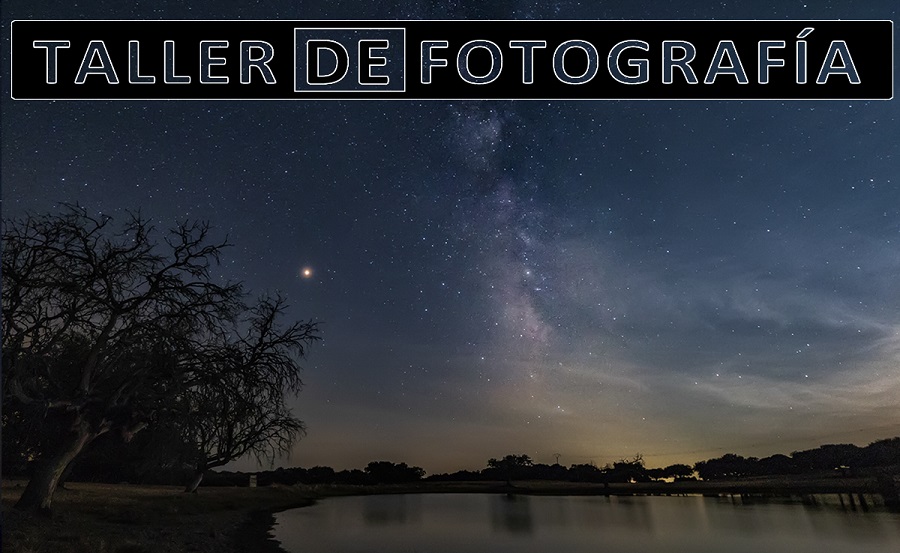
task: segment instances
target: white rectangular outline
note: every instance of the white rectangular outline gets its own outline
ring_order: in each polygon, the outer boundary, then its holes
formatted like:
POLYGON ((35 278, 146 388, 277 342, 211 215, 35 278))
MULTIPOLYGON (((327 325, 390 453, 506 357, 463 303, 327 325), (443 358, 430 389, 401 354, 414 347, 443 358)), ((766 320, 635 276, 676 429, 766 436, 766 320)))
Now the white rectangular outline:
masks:
MULTIPOLYGON (((218 101, 411 101, 415 102, 428 101, 705 101, 710 102, 727 101, 890 101, 894 99, 895 64, 894 55, 895 44, 894 35, 894 23, 893 19, 861 20, 850 19, 770 20, 759 19, 747 20, 716 19, 622 20, 573 19, 535 20, 467 20, 461 19, 427 20, 395 20, 399 23, 410 22, 502 22, 543 21, 566 22, 726 22, 740 23, 745 22, 778 22, 783 23, 798 22, 889 22, 891 26, 891 96, 887 98, 636 98, 632 97, 620 98, 435 98, 390 97, 384 98, 367 97, 345 98, 314 98, 301 96, 288 98, 90 98, 30 98, 18 99, 13 96, 13 33, 14 25, 17 21, 30 22, 112 22, 117 23, 140 22, 201 22, 287 22, 296 23, 304 20, 285 20, 279 19, 257 20, 239 19, 219 20, 201 19, 163 20, 135 20, 131 19, 101 20, 14 20, 10 22, 10 84, 9 91, 10 99, 16 101, 218 101)), ((367 20, 307 20, 312 22, 360 24, 367 20)), ((296 74, 296 60, 293 70, 296 74)), ((382 22, 387 20, 372 20, 382 22)))
MULTIPOLYGON (((402 59, 401 68, 403 86, 402 90, 326 90, 322 89, 318 90, 300 91, 296 90, 297 78, 297 29, 330 30, 387 30, 402 31, 403 37, 403 51, 405 54, 406 48, 406 27, 293 27, 294 56, 292 90, 296 94, 307 94, 334 93, 338 94, 347 93, 368 93, 401 94, 406 92, 406 60, 402 59)), ((320 99, 337 100, 341 98, 310 98, 301 96, 295 99, 306 100, 313 100, 320 99)), ((367 98, 372 100, 391 99, 402 99, 400 98, 367 98)), ((364 98, 351 98, 353 100, 362 99, 364 98)))

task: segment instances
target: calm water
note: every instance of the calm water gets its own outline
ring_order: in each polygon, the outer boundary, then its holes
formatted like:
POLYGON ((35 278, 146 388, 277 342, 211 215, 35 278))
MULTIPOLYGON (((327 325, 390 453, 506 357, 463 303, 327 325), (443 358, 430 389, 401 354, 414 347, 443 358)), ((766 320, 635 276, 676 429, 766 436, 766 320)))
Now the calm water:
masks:
POLYGON ((817 496, 814 504, 780 500, 747 502, 739 498, 669 497, 562 497, 465 494, 428 494, 330 498, 312 506, 278 513, 273 535, 289 553, 413 553, 471 553, 478 552, 555 553, 586 552, 623 553, 698 552, 797 553, 900 552, 900 514, 874 508, 864 513, 856 502, 851 506, 847 496, 817 496))

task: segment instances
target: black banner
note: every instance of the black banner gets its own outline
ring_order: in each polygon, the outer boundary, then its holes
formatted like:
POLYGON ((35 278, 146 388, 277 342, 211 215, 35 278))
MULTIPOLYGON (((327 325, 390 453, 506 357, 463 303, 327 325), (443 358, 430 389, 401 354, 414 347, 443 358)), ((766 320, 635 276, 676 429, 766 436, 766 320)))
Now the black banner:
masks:
POLYGON ((890 99, 893 95, 893 22, 887 21, 19 21, 11 25, 11 94, 14 99, 74 100, 79 99, 662 99, 890 99))

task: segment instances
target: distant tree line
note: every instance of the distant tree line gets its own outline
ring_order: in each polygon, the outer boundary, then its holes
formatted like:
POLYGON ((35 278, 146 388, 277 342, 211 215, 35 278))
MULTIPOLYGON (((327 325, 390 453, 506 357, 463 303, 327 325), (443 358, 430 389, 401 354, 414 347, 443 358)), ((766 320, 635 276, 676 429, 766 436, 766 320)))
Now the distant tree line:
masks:
MULTIPOLYGON (((383 462, 369 464, 365 470, 345 470, 337 472, 328 467, 298 468, 287 468, 259 473, 259 484, 333 484, 366 485, 385 483, 407 483, 419 480, 449 482, 539 480, 602 483, 649 482, 670 479, 677 481, 694 480, 697 476, 704 480, 738 479, 757 476, 802 475, 862 476, 876 474, 879 470, 900 471, 900 436, 876 441, 864 447, 848 444, 829 444, 813 449, 794 452, 789 456, 779 454, 761 459, 730 454, 689 465, 685 464, 674 464, 659 468, 647 468, 641 454, 601 466, 591 463, 569 465, 534 463, 530 456, 521 454, 489 459, 486 468, 477 471, 463 470, 424 477, 422 469, 401 463, 395 473, 388 470, 371 471, 374 465, 384 468, 394 464, 383 462)), ((208 485, 246 485, 247 476, 239 473, 219 473, 209 478, 208 485)))
POLYGON ((593 463, 573 464, 568 467, 555 463, 551 465, 533 462, 529 455, 508 455, 499 459, 493 458, 488 461, 487 468, 480 471, 459 471, 454 473, 430 475, 427 480, 433 481, 505 481, 509 483, 515 480, 544 480, 601 483, 650 482, 655 480, 668 478, 679 479, 691 478, 694 470, 689 465, 675 464, 662 468, 646 468, 642 455, 638 454, 630 459, 623 459, 601 467, 593 463))
POLYGON ((814 449, 793 452, 790 456, 779 454, 763 458, 745 457, 734 454, 726 454, 721 457, 696 463, 694 468, 699 476, 705 480, 716 480, 777 475, 819 474, 826 472, 836 472, 846 476, 855 476, 863 473, 868 469, 880 467, 900 469, 900 437, 875 441, 864 448, 851 444, 836 444, 824 445, 814 449))
MULTIPOLYGON (((670 479, 677 481, 694 480, 697 476, 704 480, 728 480, 762 476, 801 475, 868 476, 884 470, 897 472, 900 468, 900 437, 876 441, 864 447, 847 444, 824 445, 814 449, 795 452, 789 456, 780 454, 760 459, 733 454, 698 462, 693 465, 675 464, 659 468, 647 468, 641 454, 601 466, 591 463, 569 465, 535 463, 528 455, 520 454, 488 459, 485 469, 428 475, 420 467, 386 461, 373 461, 362 469, 337 470, 326 466, 279 468, 255 473, 258 485, 354 485, 405 484, 421 481, 454 482, 543 480, 609 484, 635 482, 648 482, 670 479)), ((143 432, 128 444, 111 435, 101 438, 83 456, 68 477, 71 481, 125 482, 147 484, 179 484, 190 478, 194 470, 191 464, 177 461, 181 457, 170 450, 159 450, 160 443, 173 444, 158 432, 143 432)), ((202 486, 247 486, 249 481, 249 473, 231 471, 209 471, 202 486)))

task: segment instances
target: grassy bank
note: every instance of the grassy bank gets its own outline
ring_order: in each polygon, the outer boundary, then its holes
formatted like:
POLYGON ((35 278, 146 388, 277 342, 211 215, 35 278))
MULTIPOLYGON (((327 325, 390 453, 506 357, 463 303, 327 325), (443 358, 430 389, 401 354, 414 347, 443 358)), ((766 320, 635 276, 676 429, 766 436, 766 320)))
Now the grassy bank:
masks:
POLYGON ((305 490, 288 487, 244 488, 202 488, 199 494, 183 494, 178 487, 70 483, 67 490, 59 490, 55 496, 52 516, 25 516, 11 508, 23 490, 24 483, 3 483, 3 551, 17 553, 140 553, 172 552, 225 553, 230 551, 263 550, 271 512, 312 503, 312 494, 305 490), (255 544, 253 548, 239 547, 252 534, 255 544))
POLYGON ((243 551, 278 551, 276 544, 267 540, 267 532, 273 521, 272 512, 311 504, 317 498, 337 496, 394 493, 513 493, 542 495, 644 494, 763 494, 878 493, 878 483, 871 479, 808 478, 807 477, 750 479, 732 482, 697 482, 626 484, 610 485, 544 481, 514 482, 512 487, 496 482, 426 482, 388 486, 267 487, 257 488, 201 488, 199 494, 183 494, 177 487, 72 483, 56 493, 52 517, 26 517, 12 509, 25 484, 21 482, 5 482, 3 486, 3 550, 15 553, 138 553, 175 552, 223 553, 243 551))

